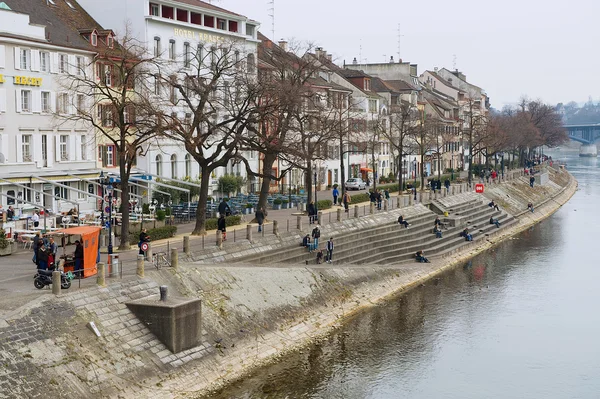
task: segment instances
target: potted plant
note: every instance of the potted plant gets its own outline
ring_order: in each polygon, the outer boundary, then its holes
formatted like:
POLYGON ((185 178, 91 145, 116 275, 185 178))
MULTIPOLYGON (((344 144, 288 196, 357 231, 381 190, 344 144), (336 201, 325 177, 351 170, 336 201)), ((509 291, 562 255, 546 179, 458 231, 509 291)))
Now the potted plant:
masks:
POLYGON ((6 237, 6 234, 4 229, 0 229, 0 256, 12 255, 12 244, 13 240, 6 237))
POLYGON ((248 215, 250 215, 254 213, 253 205, 249 203, 247 203, 245 207, 245 213, 248 215))
POLYGON ((284 209, 288 209, 289 207, 289 201, 287 199, 283 199, 282 202, 282 208, 284 209))
POLYGON ((274 210, 278 210, 282 208, 281 207, 283 201, 280 199, 278 198, 273 201, 273 208, 274 210))

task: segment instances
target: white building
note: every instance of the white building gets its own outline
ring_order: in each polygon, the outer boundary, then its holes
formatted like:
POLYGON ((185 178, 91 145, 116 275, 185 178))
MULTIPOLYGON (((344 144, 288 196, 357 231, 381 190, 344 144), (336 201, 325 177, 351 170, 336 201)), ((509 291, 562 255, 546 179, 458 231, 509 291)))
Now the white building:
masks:
POLYGON ((71 98, 59 81, 68 73, 76 74, 90 63, 94 56, 93 47, 81 38, 77 30, 64 22, 59 15, 66 13, 67 17, 78 18, 80 10, 67 3, 54 5, 46 2, 26 0, 4 0, 0 5, 0 179, 0 190, 3 194, 0 201, 5 206, 12 205, 16 208, 34 208, 8 197, 16 197, 56 211, 64 211, 79 205, 81 210, 96 209, 96 201, 84 192, 96 193, 95 187, 75 177, 97 178, 95 159, 95 139, 90 129, 80 123, 61 120, 55 114, 71 115, 76 112, 75 104, 86 100, 82 98, 71 98), (77 192, 42 181, 38 177, 81 190, 77 192), (34 190, 44 191, 44 195, 9 183, 5 180, 24 185, 34 190))
MULTIPOLYGON (((162 75, 176 73, 201 52, 207 53, 221 42, 233 42, 246 59, 249 71, 256 70, 256 60, 258 23, 245 17, 204 2, 196 0, 121 0, 79 0, 80 4, 99 22, 114 29, 119 35, 128 27, 130 35, 147 45, 148 52, 165 60, 162 75), (115 18, 115 10, 119 10, 119 17, 115 18)), ((201 172, 199 166, 187 152, 181 143, 162 139, 159 145, 154 145, 145 154, 138 157, 136 166, 138 170, 165 177, 181 179, 187 177, 197 179, 201 172)), ((218 178, 226 173, 247 177, 244 165, 232 161, 226 166, 218 169, 211 175, 212 194, 218 194, 218 178)), ((258 155, 248 153, 244 154, 250 161, 254 170, 258 170, 258 155)), ((173 107, 173 111, 181 118, 188 117, 189 109, 173 107)))

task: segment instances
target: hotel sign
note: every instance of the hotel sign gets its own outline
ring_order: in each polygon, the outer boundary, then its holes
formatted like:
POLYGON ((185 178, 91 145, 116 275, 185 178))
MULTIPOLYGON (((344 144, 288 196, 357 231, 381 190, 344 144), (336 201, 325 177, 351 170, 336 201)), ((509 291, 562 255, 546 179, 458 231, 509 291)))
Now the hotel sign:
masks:
POLYGON ((37 86, 41 86, 42 82, 42 78, 36 78, 24 76, 15 76, 14 79, 14 84, 16 85, 37 86))
POLYGON ((192 40, 197 40, 201 42, 210 42, 217 43, 223 40, 223 37, 216 35, 207 33, 199 32, 192 30, 178 28, 174 28, 174 35, 180 37, 192 40))

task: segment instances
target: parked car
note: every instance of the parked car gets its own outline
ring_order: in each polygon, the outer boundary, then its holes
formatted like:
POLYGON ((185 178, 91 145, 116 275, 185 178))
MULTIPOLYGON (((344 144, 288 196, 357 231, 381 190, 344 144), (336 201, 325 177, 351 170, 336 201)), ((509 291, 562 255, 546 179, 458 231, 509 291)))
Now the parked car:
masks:
POLYGON ((346 181, 345 185, 346 189, 350 190, 353 189, 358 190, 365 189, 366 187, 366 182, 365 182, 360 178, 351 178, 346 181))

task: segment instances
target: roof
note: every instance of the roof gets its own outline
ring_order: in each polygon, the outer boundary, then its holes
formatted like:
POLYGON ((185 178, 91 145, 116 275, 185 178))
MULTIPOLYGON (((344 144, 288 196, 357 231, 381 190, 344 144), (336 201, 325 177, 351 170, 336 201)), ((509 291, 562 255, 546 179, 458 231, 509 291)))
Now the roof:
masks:
POLYGON ((72 9, 65 1, 60 1, 54 0, 54 6, 45 0, 4 0, 4 2, 12 11, 29 15, 31 24, 35 24, 45 26, 46 38, 46 43, 64 47, 68 47, 96 52, 98 48, 93 46, 85 39, 81 35, 80 31, 97 29, 99 32, 105 30, 74 0, 68 0, 73 7, 72 9))
POLYGON ((220 12, 222 13, 226 13, 231 15, 240 17, 244 17, 244 16, 214 5, 204 1, 198 0, 171 0, 177 3, 181 3, 193 6, 201 7, 207 9, 220 12))
POLYGON ((333 82, 329 82, 322 78, 323 77, 317 76, 319 77, 312 77, 308 79, 307 78, 307 83, 311 85, 316 86, 328 88, 335 90, 349 92, 352 90, 340 85, 333 82))
POLYGON ((340 68, 338 72, 339 72, 339 74, 346 78, 353 78, 364 77, 371 78, 371 76, 367 74, 363 71, 361 70, 357 70, 342 68, 340 68))
POLYGON ((387 80, 386 79, 385 84, 391 88, 396 91, 402 92, 403 91, 413 91, 417 90, 417 89, 407 82, 403 80, 387 80))
POLYGON ((427 72, 437 79, 446 86, 455 90, 460 91, 462 91, 460 89, 456 87, 451 84, 437 73, 433 71, 425 71, 427 72))

